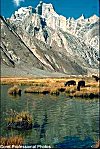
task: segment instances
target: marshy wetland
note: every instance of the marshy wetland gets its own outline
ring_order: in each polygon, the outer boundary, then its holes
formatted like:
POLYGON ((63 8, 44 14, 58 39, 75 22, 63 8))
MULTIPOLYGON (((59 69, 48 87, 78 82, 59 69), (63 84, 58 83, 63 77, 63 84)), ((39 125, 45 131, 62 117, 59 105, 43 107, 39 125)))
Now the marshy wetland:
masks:
POLYGON ((36 145, 49 145, 52 147, 57 147, 76 148, 81 148, 93 146, 99 139, 99 82, 95 81, 93 78, 89 77, 79 78, 81 77, 74 77, 70 78, 1 78, 1 124, 0 122, 1 128, 1 144, 11 144, 11 141, 14 145, 14 138, 18 140, 18 144, 36 145), (15 86, 21 90, 21 94, 9 94, 9 90, 15 86), (77 86, 79 80, 85 80, 85 87, 82 87, 78 92, 77 86), (66 86, 65 87, 64 83, 70 80, 75 80, 77 85, 66 86), (21 126, 24 119, 24 125, 26 128, 26 120, 31 125, 30 129, 21 129, 21 126), (17 122, 17 127, 8 127, 9 122, 16 124, 17 122), (20 135, 19 140, 17 139, 20 135), (20 126, 19 124, 20 121, 20 126))

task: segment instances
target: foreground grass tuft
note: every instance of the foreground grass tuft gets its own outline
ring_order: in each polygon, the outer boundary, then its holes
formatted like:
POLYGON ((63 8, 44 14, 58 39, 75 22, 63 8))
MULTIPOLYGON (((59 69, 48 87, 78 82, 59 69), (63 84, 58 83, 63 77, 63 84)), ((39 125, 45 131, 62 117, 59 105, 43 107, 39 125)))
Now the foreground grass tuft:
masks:
POLYGON ((22 145, 24 142, 24 140, 22 136, 15 136, 11 137, 1 137, 0 140, 0 145, 6 146, 11 145, 22 145))
POLYGON ((16 95, 18 95, 16 94, 21 95, 21 89, 16 85, 14 85, 14 86, 8 89, 8 94, 16 95))
POLYGON ((19 113, 12 112, 12 116, 11 114, 9 118, 6 118, 7 124, 7 128, 9 129, 13 128, 14 129, 25 130, 32 129, 32 116, 28 113, 30 112, 24 111, 23 111, 19 113))

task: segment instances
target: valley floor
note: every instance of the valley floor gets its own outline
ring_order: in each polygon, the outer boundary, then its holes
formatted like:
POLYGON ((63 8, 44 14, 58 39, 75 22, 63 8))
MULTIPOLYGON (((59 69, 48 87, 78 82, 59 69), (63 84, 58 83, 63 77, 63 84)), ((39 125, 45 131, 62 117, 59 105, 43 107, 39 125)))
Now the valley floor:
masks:
POLYGON ((1 77, 1 84, 4 85, 17 85, 20 89, 20 86, 24 86, 22 85, 28 86, 24 90, 25 93, 29 93, 46 94, 52 94, 59 95, 61 93, 66 93, 67 96, 74 97, 91 98, 100 97, 100 90, 99 81, 97 82, 94 78, 85 76, 67 76, 69 77, 51 78, 53 77, 47 78, 49 77, 44 78, 34 77, 35 78, 31 77, 1 77), (77 90, 78 81, 83 80, 85 81, 85 87, 81 87, 80 91, 77 90), (64 83, 70 80, 72 80, 76 81, 76 85, 65 86, 64 83))

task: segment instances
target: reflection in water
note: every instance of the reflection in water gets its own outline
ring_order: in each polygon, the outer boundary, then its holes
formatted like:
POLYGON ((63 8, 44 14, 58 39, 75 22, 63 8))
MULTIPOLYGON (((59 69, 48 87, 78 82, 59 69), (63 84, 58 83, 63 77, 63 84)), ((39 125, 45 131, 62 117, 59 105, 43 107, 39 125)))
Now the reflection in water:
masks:
POLYGON ((26 94, 22 93, 22 96, 19 97, 19 100, 11 100, 14 99, 10 96, 8 96, 7 91, 9 87, 5 85, 1 87, 1 99, 2 97, 1 104, 1 118, 2 122, 0 123, 1 127, 1 135, 4 136, 22 135, 23 136, 25 140, 25 144, 33 144, 50 145, 51 147, 55 146, 58 147, 63 144, 65 144, 65 147, 67 142, 68 147, 74 144, 75 141, 78 146, 80 145, 84 146, 86 145, 89 146, 98 140, 99 136, 99 104, 98 99, 89 100, 79 99, 71 98, 73 99, 67 98, 65 94, 62 94, 58 96, 29 94, 26 94), (32 130, 25 131, 21 131, 11 130, 13 131, 6 130, 6 123, 5 118, 7 118, 6 111, 10 111, 10 109, 14 110, 18 112, 25 111, 29 111, 33 118, 34 124, 32 130), (69 139, 69 143, 68 145, 68 141, 69 139), (64 137, 67 136, 66 138, 64 137), (73 143, 70 142, 72 141, 73 143))
POLYGON ((17 95, 8 94, 9 97, 11 97, 11 99, 16 100, 21 99, 19 97, 22 95, 19 95, 15 94, 17 95))
POLYGON ((43 121, 43 124, 41 125, 40 134, 40 138, 45 138, 46 128, 45 129, 47 122, 47 114, 45 113, 43 121))
POLYGON ((67 149, 72 148, 84 148, 82 149, 87 148, 92 148, 92 147, 94 144, 93 140, 89 137, 88 137, 83 140, 82 140, 78 137, 75 136, 74 138, 74 136, 70 137, 68 137, 70 136, 66 137, 65 136, 64 141, 54 145, 55 148, 62 148, 60 149, 65 148, 69 148, 67 149))

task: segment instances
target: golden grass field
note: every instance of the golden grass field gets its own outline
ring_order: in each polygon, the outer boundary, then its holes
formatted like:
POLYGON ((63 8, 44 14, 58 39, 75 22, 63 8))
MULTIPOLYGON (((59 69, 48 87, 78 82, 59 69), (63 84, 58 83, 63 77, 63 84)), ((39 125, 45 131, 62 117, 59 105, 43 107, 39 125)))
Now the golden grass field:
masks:
POLYGON ((85 76, 86 77, 74 77, 58 78, 15 78, 17 77, 9 78, 10 77, 5 78, 1 78, 1 84, 6 85, 16 85, 20 86, 24 85, 29 86, 23 91, 26 93, 32 93, 49 94, 54 94, 58 95, 59 93, 63 92, 70 96, 79 97, 88 97, 91 93, 91 95, 95 95, 96 97, 100 96, 100 87, 99 82, 100 84, 99 80, 97 83, 94 78, 85 76), (78 81, 81 81, 79 80, 84 80, 86 85, 86 86, 81 88, 80 91, 77 91, 77 87, 78 81), (76 81, 76 85, 74 86, 70 85, 72 86, 66 86, 65 88, 64 83, 70 80, 74 80, 76 81))

